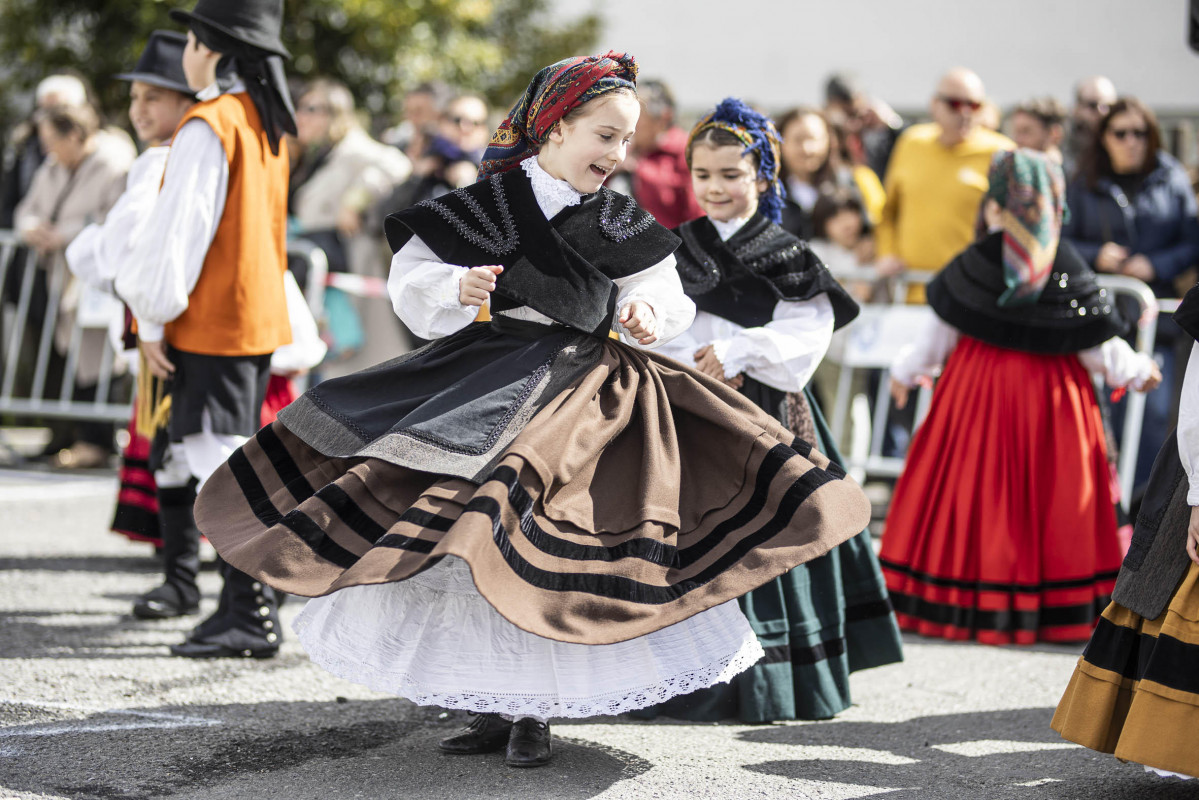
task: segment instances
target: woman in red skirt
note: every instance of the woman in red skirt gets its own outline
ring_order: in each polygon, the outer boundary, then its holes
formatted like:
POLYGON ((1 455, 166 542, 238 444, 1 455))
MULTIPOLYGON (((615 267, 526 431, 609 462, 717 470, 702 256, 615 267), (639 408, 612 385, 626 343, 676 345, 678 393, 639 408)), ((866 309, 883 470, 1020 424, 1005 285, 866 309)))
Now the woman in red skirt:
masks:
POLYGON ((1155 363, 1117 338, 1127 327, 1089 267, 1060 234, 1064 210, 1064 182, 1060 166, 1031 150, 997 153, 980 216, 980 239, 956 257, 928 287, 928 302, 936 314, 924 332, 900 354, 892 368, 892 393, 901 408, 912 385, 928 383, 945 366, 927 418, 915 437, 887 519, 880 559, 901 628, 926 635, 996 644, 1086 640, 1109 598, 1122 559, 1104 431, 1090 373, 1102 375, 1110 385, 1143 391, 1155 387, 1161 378, 1155 363))

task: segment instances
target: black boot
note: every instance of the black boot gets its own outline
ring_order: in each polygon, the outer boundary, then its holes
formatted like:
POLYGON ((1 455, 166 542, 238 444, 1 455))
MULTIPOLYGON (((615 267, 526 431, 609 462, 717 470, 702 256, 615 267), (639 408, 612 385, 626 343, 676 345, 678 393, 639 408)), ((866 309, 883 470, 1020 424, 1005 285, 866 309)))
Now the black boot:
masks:
POLYGON ((164 619, 195 613, 199 608, 200 594, 197 581, 200 563, 199 554, 199 532, 194 522, 195 482, 191 481, 186 487, 158 488, 159 517, 163 543, 162 551, 165 577, 164 584, 140 597, 133 607, 133 615, 145 619, 164 619))
POLYGON ((456 734, 441 740, 438 746, 445 752, 456 754, 478 754, 494 752, 504 748, 509 740, 513 723, 495 714, 479 714, 468 712, 474 717, 469 724, 456 734))
POLYGON ((187 640, 201 639, 224 630, 229 626, 226 617, 228 610, 228 593, 225 589, 225 581, 232 569, 219 555, 216 562, 216 569, 218 574, 222 579, 222 590, 219 596, 218 606, 214 613, 203 620, 190 631, 187 636, 187 640))
POLYGON ((202 622, 182 644, 170 647, 172 654, 183 657, 199 658, 239 657, 244 658, 270 658, 278 652, 281 636, 275 593, 272 588, 225 564, 224 569, 225 579, 217 614, 202 622))
POLYGON ((552 754, 550 729, 548 723, 543 723, 526 716, 513 723, 506 753, 506 764, 515 767, 539 767, 549 762, 552 754))

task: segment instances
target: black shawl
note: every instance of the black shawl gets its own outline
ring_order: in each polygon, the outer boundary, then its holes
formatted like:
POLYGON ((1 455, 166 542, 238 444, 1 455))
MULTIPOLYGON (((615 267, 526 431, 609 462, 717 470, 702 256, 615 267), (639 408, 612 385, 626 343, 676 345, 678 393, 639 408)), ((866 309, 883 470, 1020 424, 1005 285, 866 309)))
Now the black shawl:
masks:
POLYGON ((1125 334, 1127 325, 1109 294, 1097 285, 1095 273, 1071 244, 1064 240, 1060 242, 1049 282, 1034 305, 1001 307, 996 303, 1005 289, 1001 233, 994 233, 970 246, 951 261, 927 287, 927 301, 939 317, 966 335, 999 347, 1037 353, 1062 354, 1078 352, 1101 344, 1110 338, 1125 334))
POLYGON ((498 277, 491 301, 494 312, 526 305, 565 326, 596 335, 606 335, 612 322, 618 290, 612 279, 631 276, 664 260, 678 245, 678 239, 628 197, 605 188, 585 197, 579 205, 567 207, 549 220, 543 217, 527 175, 518 168, 388 216, 384 226, 392 251, 397 251, 415 234, 444 262, 462 266, 502 265, 506 270, 498 277))
POLYGON ((804 242, 760 214, 756 214, 727 241, 722 241, 714 225, 705 217, 685 223, 675 230, 684 241, 676 254, 677 266, 684 289, 700 309, 732 321, 744 327, 759 327, 771 321, 776 304, 781 300, 804 301, 826 293, 833 308, 835 329, 843 327, 858 315, 859 307, 804 242))

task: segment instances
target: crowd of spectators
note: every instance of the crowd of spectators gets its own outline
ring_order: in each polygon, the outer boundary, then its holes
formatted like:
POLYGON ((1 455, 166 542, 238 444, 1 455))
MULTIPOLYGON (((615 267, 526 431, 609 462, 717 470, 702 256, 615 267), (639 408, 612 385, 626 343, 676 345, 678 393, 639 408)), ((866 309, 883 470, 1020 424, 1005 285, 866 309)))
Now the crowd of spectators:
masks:
MULTIPOLYGON (((1000 115, 976 72, 950 69, 933 88, 925 121, 906 120, 847 73, 829 76, 822 105, 783 108, 774 116, 782 139, 781 161, 786 195, 784 227, 807 240, 836 274, 847 276, 858 299, 923 301, 920 281, 909 281, 906 297, 894 298, 888 291, 897 276, 936 272, 973 240, 992 154, 1018 146, 1044 152, 1063 164, 1068 177, 1070 216, 1064 234, 1097 270, 1141 279, 1160 297, 1179 297, 1199 264, 1199 227, 1194 193, 1185 168, 1166 151, 1154 112, 1135 98, 1121 96, 1110 79, 1097 75, 1078 80, 1070 109, 1052 97, 1035 95, 1000 115), (864 271, 878 280, 861 282, 864 271)), ((471 183, 499 111, 477 93, 434 82, 418 85, 404 96, 402 118, 373 139, 349 89, 334 80, 318 79, 294 89, 297 122, 289 200, 291 234, 323 249, 332 271, 382 276, 388 263, 381 223, 387 214, 471 183)), ((6 140, 0 194, 0 229, 13 229, 44 268, 37 278, 25 338, 32 347, 39 339, 59 270, 53 313, 60 334, 68 329, 79 298, 62 264, 62 250, 85 224, 101 219, 120 192, 135 151, 130 138, 117 126, 102 124, 86 82, 72 73, 50 76, 37 87, 35 111, 6 140)), ((699 216, 685 159, 686 129, 668 85, 660 80, 643 80, 638 90, 643 113, 627 159, 609 185, 630 194, 669 227, 699 216)), ((1143 452, 1152 453, 1168 428, 1178 384, 1172 324, 1160 326, 1157 345, 1166 387, 1150 397, 1143 452)), ((333 361, 358 351, 365 336, 353 299, 335 290, 326 293, 325 334, 333 361)), ((109 448, 103 428, 57 424, 47 456, 82 448, 58 463, 90 463, 109 448)), ((91 398, 105 337, 87 332, 72 394, 91 398)), ((61 380, 66 341, 59 334, 49 370, 50 382, 61 380)), ((10 269, 2 299, 11 306, 19 292, 10 269)))

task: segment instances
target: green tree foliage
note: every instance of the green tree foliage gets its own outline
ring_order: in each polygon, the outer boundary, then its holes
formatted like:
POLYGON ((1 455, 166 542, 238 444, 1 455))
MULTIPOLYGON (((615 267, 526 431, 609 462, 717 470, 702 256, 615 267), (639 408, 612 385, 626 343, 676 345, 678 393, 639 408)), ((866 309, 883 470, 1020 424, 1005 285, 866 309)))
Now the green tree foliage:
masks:
MULTIPOLYGON (((403 92, 423 81, 438 80, 480 92, 500 107, 507 107, 539 67, 569 55, 588 52, 596 39, 600 22, 594 14, 565 20, 551 15, 548 0, 285 0, 284 42, 295 57, 287 69, 298 78, 329 76, 347 82, 362 106, 375 115, 391 116, 398 112, 403 92)), ((167 15, 171 8, 192 8, 193 0, 0 0, 0 109, 12 123, 16 101, 48 73, 74 70, 94 83, 101 106, 114 119, 122 119, 127 102, 128 86, 110 77, 131 67, 154 28, 180 29, 167 15)))

